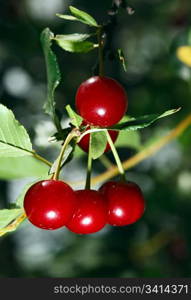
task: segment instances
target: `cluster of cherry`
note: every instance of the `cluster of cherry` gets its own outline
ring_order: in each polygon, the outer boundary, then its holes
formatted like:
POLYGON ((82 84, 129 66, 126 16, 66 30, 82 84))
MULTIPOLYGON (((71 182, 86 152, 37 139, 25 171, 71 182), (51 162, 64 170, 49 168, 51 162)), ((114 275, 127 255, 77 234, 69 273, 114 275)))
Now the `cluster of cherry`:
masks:
MULTIPOLYGON (((132 182, 124 181, 115 182, 111 181, 104 183, 98 191, 90 189, 79 190, 75 191, 67 184, 63 181, 50 179, 38 182, 31 186, 25 195, 24 204, 25 212, 30 222, 36 226, 43 229, 53 230, 66 226, 70 231, 80 234, 87 234, 94 233, 100 230, 107 224, 114 226, 123 226, 131 224, 140 219, 144 212, 145 208, 145 203, 143 195, 138 185, 132 182)), ((127 111, 127 96, 125 91, 121 85, 112 78, 95 76, 82 83, 79 88, 76 95, 76 108, 79 114, 84 119, 83 124, 87 125, 86 131, 91 125, 103 128, 110 127, 119 122, 127 111)), ((79 145, 84 151, 88 152, 89 146, 90 135, 87 134, 80 140, 79 145)), ((109 133, 114 143, 117 138, 118 132, 110 129, 109 133)), ((110 149, 109 143, 107 144, 105 152, 110 149)))

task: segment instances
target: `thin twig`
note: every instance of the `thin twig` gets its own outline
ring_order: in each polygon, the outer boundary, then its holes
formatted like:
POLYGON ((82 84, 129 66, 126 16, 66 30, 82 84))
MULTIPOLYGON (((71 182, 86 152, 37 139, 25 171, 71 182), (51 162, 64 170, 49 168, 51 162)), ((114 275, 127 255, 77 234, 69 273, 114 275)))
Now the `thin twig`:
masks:
POLYGON ((75 130, 74 130, 70 132, 65 140, 60 152, 60 153, 57 160, 57 164, 56 171, 54 173, 53 178, 54 180, 58 180, 61 167, 62 163, 62 160, 67 146, 71 141, 73 138, 77 136, 75 130))

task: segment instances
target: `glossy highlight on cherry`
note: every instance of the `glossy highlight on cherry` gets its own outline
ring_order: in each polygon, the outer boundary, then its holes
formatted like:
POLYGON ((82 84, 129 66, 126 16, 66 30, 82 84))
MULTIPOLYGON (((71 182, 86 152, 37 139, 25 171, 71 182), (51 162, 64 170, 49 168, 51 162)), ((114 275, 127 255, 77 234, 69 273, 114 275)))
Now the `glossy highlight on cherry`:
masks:
POLYGON ((124 89, 117 81, 111 78, 107 77, 94 76, 90 78, 81 84, 78 89, 76 95, 76 108, 78 112, 83 118, 86 122, 92 125, 103 127, 108 127, 114 125, 120 121, 125 114, 127 110, 128 103, 126 91, 124 89))
POLYGON ((100 189, 99 188, 100 193, 104 196, 107 202, 107 207, 108 211, 107 220, 110 225, 117 226, 124 226, 132 224, 139 220, 142 216, 144 212, 145 208, 145 201, 141 190, 137 184, 133 182, 121 182, 109 181, 102 185, 100 189))
POLYGON ((45 180, 36 183, 30 187, 25 196, 24 201, 24 207, 27 217, 32 224, 42 229, 52 230, 60 228, 66 224, 71 217, 73 213, 76 206, 76 197, 74 192, 70 186, 62 181, 56 180, 45 180))
POLYGON ((75 192, 77 199, 77 206, 75 211, 72 217, 68 223, 67 228, 71 231, 78 234, 89 234, 97 232, 102 229, 105 225, 107 221, 107 217, 106 204, 103 197, 102 196, 98 191, 85 189, 86 190, 79 190, 75 192))

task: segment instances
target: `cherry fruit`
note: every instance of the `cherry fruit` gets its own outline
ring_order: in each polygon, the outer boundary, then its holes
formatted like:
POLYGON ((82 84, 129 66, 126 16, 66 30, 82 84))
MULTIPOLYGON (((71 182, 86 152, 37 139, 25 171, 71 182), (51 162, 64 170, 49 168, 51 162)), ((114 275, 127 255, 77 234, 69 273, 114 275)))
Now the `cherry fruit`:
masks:
POLYGON ((99 191, 106 198, 108 210, 108 224, 115 226, 123 226, 131 224, 135 222, 140 219, 144 212, 145 208, 145 201, 141 190, 138 185, 132 182, 117 182, 111 181, 102 185, 99 191))
MULTIPOLYGON (((86 134, 80 141, 78 144, 79 147, 86 152, 88 152, 89 148, 90 134, 86 134)), ((114 143, 117 139, 119 133, 117 133, 119 132, 114 130, 110 130, 108 131, 111 138, 113 142, 114 143)), ((108 142, 106 145, 106 147, 104 152, 108 152, 110 150, 110 146, 108 142)), ((86 131, 90 129, 90 127, 87 127, 86 131)), ((87 123, 83 122, 84 125, 87 123)))
POLYGON ((107 211, 106 210, 106 204, 102 196, 98 191, 92 190, 84 189, 86 190, 79 190, 75 192, 77 199, 77 207, 74 213, 72 218, 70 220, 67 225, 67 228, 71 231, 78 234, 87 234, 94 233, 100 230, 105 226, 106 222, 107 211))
POLYGON ((90 78, 84 82, 80 85, 77 91, 76 98, 76 108, 79 114, 84 118, 86 122, 92 125, 103 127, 108 127, 113 125, 119 122, 126 112, 128 103, 127 100, 127 95, 123 87, 115 80, 111 78, 95 76, 90 78))
POLYGON ((57 229, 63 226, 68 222, 72 215, 75 209, 76 205, 76 198, 75 193, 71 187, 62 181, 54 180, 43 180, 45 181, 40 181, 31 186, 27 192, 24 199, 24 206, 25 212, 30 222, 34 225, 38 227, 43 229, 52 230, 57 229))

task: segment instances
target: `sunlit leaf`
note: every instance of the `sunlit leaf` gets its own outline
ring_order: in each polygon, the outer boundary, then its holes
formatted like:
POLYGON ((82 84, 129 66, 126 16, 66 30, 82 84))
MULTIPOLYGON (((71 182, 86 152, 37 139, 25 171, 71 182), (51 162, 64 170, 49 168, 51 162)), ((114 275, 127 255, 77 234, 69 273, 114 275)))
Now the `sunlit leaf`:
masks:
POLYGON ((93 159, 97 159, 98 158, 104 153, 107 143, 107 138, 105 132, 101 131, 99 132, 92 132, 91 135, 91 154, 93 159))
POLYGON ((81 21, 79 20, 75 17, 71 15, 67 15, 59 14, 58 13, 55 15, 62 19, 74 21, 81 21))
POLYGON ((6 107, 4 105, 0 104, 0 157, 18 157, 32 155, 32 145, 29 137, 26 130, 25 129, 15 118, 13 112, 6 107))
POLYGON ((72 6, 69 7, 71 12, 73 16, 77 18, 77 20, 90 26, 98 27, 98 25, 96 21, 92 16, 87 13, 72 6))
POLYGON ((83 120, 82 117, 77 114, 70 106, 71 105, 67 105, 66 108, 66 110, 71 120, 71 125, 72 123, 75 127, 79 128, 79 127, 81 124, 83 120))
POLYGON ((88 52, 92 50, 97 46, 93 43, 91 42, 86 40, 86 39, 91 36, 87 34, 79 34, 75 33, 77 34, 63 35, 57 35, 55 38, 55 40, 61 48, 67 51, 71 52, 75 52, 84 53, 88 52))
POLYGON ((42 162, 31 156, 25 156, 21 157, 15 157, 7 158, 3 157, 2 159, 0 156, 0 179, 7 179, 5 180, 11 179, 15 179, 29 177, 37 177, 42 176, 48 174, 49 168, 49 166, 48 166, 42 162))

